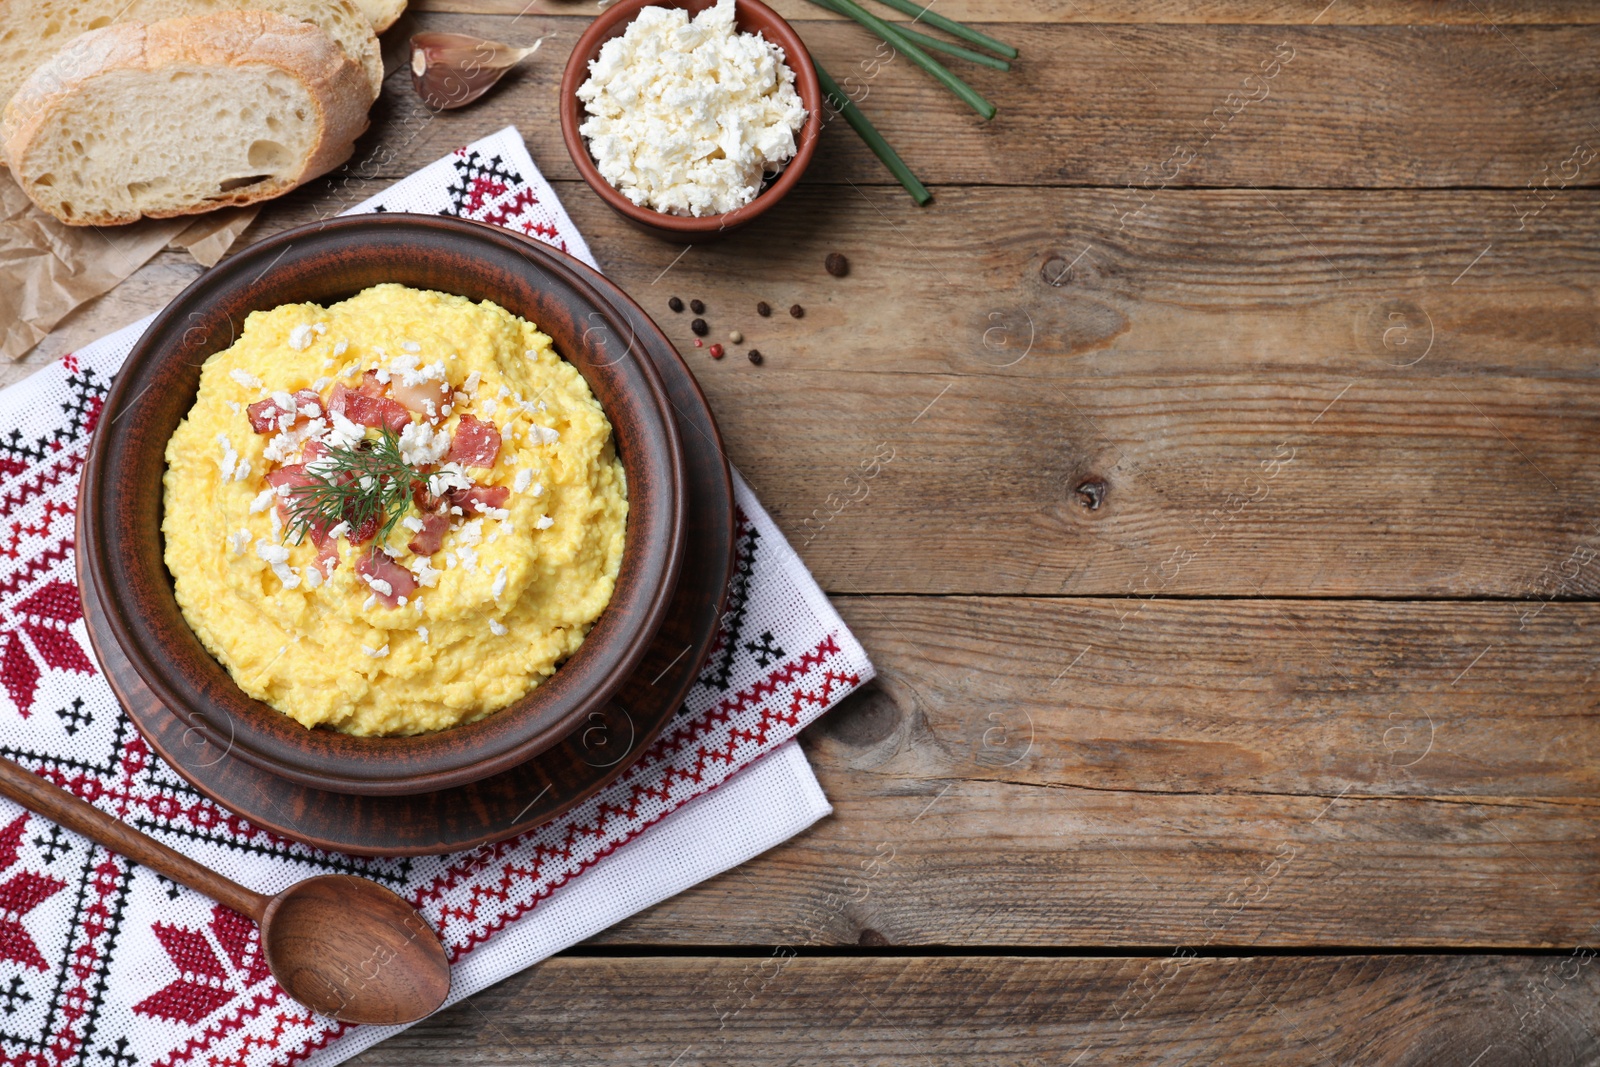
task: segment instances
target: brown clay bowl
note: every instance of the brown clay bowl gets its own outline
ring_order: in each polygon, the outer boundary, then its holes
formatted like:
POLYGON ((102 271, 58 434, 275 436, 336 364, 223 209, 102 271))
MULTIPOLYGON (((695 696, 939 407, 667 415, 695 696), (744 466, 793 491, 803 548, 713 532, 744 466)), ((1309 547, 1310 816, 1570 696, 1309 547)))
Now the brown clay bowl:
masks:
POLYGON ((687 244, 708 239, 744 226, 777 204, 797 183, 811 161, 821 127, 823 95, 813 62, 800 36, 781 16, 759 0, 735 0, 735 26, 739 32, 758 33, 784 50, 786 63, 796 74, 796 90, 809 114, 797 137, 797 152, 751 203, 728 213, 697 217, 672 215, 634 204, 602 177, 579 130, 585 116, 576 91, 588 77, 589 64, 607 41, 624 33, 632 19, 646 6, 681 8, 694 15, 714 5, 715 0, 621 0, 598 15, 577 41, 565 67, 559 92, 559 114, 564 143, 581 176, 604 202, 635 227, 666 240, 687 244))
POLYGON ((314 223, 260 242, 200 277, 160 314, 130 353, 101 414, 84 474, 82 560, 102 595, 109 628, 138 675, 173 714, 203 737, 231 736, 230 754, 275 775, 312 788, 370 795, 420 794, 458 786, 513 768, 555 744, 605 704, 638 664, 668 609, 683 555, 685 491, 682 447, 664 388, 651 361, 635 350, 628 321, 562 254, 471 222, 425 215, 379 214, 314 223), (332 303, 384 280, 493 301, 535 323, 582 373, 612 422, 631 497, 624 552, 614 596, 577 653, 524 699, 475 723, 415 737, 361 738, 325 729, 310 730, 244 694, 184 623, 163 558, 162 517, 165 444, 196 398, 201 363, 233 342, 249 312, 291 302, 332 303))

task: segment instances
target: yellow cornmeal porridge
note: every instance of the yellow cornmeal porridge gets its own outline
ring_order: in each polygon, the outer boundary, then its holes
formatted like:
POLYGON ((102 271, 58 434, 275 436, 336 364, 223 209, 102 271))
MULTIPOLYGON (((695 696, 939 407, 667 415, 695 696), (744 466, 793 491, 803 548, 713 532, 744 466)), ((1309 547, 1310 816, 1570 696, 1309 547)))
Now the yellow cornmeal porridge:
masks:
POLYGON ((608 420, 578 371, 556 354, 547 335, 494 304, 386 283, 326 309, 308 303, 251 313, 236 344, 205 362, 196 402, 169 442, 165 479, 165 557, 185 619, 243 689, 308 727, 322 725, 360 735, 417 734, 480 718, 522 697, 576 650, 611 597, 623 550, 627 491, 608 420))

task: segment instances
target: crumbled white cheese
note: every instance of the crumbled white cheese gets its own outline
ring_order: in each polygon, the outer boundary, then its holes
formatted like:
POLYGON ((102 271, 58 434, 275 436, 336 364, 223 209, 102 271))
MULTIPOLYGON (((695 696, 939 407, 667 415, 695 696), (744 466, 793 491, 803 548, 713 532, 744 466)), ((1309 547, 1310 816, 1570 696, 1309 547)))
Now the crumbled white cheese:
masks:
POLYGON ((371 576, 363 576, 368 585, 378 594, 385 596, 393 596, 393 587, 391 583, 386 580, 371 576))
POLYGON ((321 416, 322 412, 320 403, 308 401, 299 406, 298 410, 300 414, 310 419, 315 419, 321 416))
POLYGON ((328 530, 326 535, 329 540, 335 540, 343 536, 348 536, 350 529, 350 525, 348 521, 342 521, 328 530))
POLYGON ((414 468, 439 463, 449 451, 451 444, 450 434, 442 428, 436 429, 427 422, 412 422, 403 427, 398 443, 401 458, 414 468))
POLYGON ((281 411, 285 412, 292 413, 294 409, 294 401, 292 396, 288 391, 272 391, 269 396, 273 402, 281 411))
POLYGON ((551 516, 545 515, 536 520, 534 524, 535 528, 539 530, 550 529, 553 525, 554 521, 551 516))
POLYGON ((326 376, 323 376, 316 379, 313 383, 313 389, 320 393, 323 390, 332 382, 332 379, 326 376))
POLYGON ((482 536, 482 519, 476 519, 463 523, 457 532, 457 546, 472 546, 480 543, 482 536))
POLYGON ((428 475, 429 492, 436 497, 442 497, 452 488, 470 489, 475 484, 458 462, 446 462, 441 465, 438 471, 428 475))
POLYGON ((249 508, 250 514, 257 514, 263 512, 272 504, 277 491, 271 486, 261 491, 252 501, 249 508))
POLYGON ((494 635, 499 636, 503 636, 508 632, 508 628, 496 620, 490 619, 488 623, 489 628, 494 635))
POLYGON ((375 379, 380 383, 388 384, 392 377, 390 371, 385 367, 375 367, 374 372, 375 379))
POLYGON ((411 515, 407 515, 401 519, 401 525, 412 532, 417 533, 422 531, 424 524, 419 518, 411 515))
POLYGON ((480 413, 486 417, 491 417, 495 415, 497 411, 498 405, 495 399, 491 398, 484 398, 480 403, 480 413))
POLYGON ((425 626, 419 626, 415 629, 422 643, 428 643, 429 639, 429 629, 425 626))
POLYGON ((250 529, 241 528, 229 536, 229 543, 234 555, 242 554, 250 543, 251 533, 250 529))
POLYGON ((328 329, 327 323, 319 322, 312 325, 314 330, 319 336, 327 334, 328 329))
POLYGON ((229 373, 231 378, 242 387, 249 389, 259 389, 263 384, 260 379, 241 368, 233 368, 229 373))
POLYGON ((552 428, 535 424, 529 426, 528 431, 538 444, 552 445, 557 443, 560 439, 560 433, 552 428))
POLYGON ((467 377, 462 386, 462 391, 469 397, 475 397, 478 391, 481 380, 481 372, 477 370, 473 370, 467 377))
POLYGON ((498 389, 497 395, 500 399, 504 399, 509 396, 511 391, 505 384, 501 384, 498 389))
POLYGON ((396 360, 390 365, 396 368, 401 377, 401 383, 405 386, 416 386, 426 382, 447 382, 447 374, 444 363, 440 360, 420 367, 416 356, 411 356, 396 360))
POLYGON ((402 347, 406 352, 417 353, 421 351, 421 344, 408 340, 402 343, 402 347))
POLYGON ((373 649, 368 647, 363 644, 360 650, 367 656, 373 658, 382 658, 388 656, 390 651, 389 645, 386 641, 384 645, 377 649, 373 649))
POLYGON ((225 433, 217 433, 215 440, 222 449, 223 454, 219 464, 220 481, 224 483, 234 478, 239 464, 239 456, 225 433))
POLYGON ((322 439, 331 448, 354 448, 365 437, 365 428, 355 423, 339 412, 330 412, 332 427, 322 439))
POLYGON ((363 603, 363 610, 371 610, 376 604, 376 594, 370 594, 363 603))
POLYGON ((274 508, 268 511, 272 538, 276 540, 281 538, 283 526, 278 510, 274 508))
POLYGON ((303 351, 312 344, 314 337, 313 326, 306 324, 301 324, 293 327, 289 334, 287 343, 289 347, 297 351, 303 351))
POLYGON ((475 549, 467 546, 461 546, 456 550, 462 565, 469 568, 477 566, 478 560, 477 554, 475 549))
POLYGON ((536 498, 541 497, 545 491, 542 483, 535 482, 531 488, 532 495, 536 498))
MULTIPOLYGON (((409 568, 415 576, 419 586, 429 588, 434 587, 437 583, 440 571, 434 568, 430 558, 426 556, 418 555, 413 558, 409 568)), ((420 610, 421 601, 417 602, 420 610)))
POLYGON ((637 14, 623 35, 607 41, 589 67, 589 77, 577 91, 588 117, 580 128, 605 179, 636 204, 673 214, 701 216, 732 211, 754 200, 764 179, 796 153, 796 135, 807 119, 782 48, 757 35, 735 32, 735 0, 721 0, 692 19, 683 8, 647 7, 637 14))
POLYGON ((319 568, 313 564, 308 564, 303 571, 306 585, 308 589, 314 589, 320 586, 323 581, 323 575, 319 568))
POLYGON ((520 493, 527 490, 532 480, 532 471, 526 468, 519 469, 515 477, 513 485, 514 491, 520 493))
POLYGON ((503 595, 507 584, 507 570, 505 566, 501 566, 494 579, 491 590, 493 598, 497 600, 503 595))
POLYGON ((298 587, 301 583, 301 576, 288 566, 289 549, 268 539, 261 539, 256 542, 256 550, 258 557, 267 562, 286 590, 298 587))
POLYGON ((226 403, 236 415, 243 414, 243 406, 237 401, 231 400, 227 400, 226 403))
POLYGON ((320 418, 314 418, 299 427, 287 429, 274 436, 263 451, 264 458, 270 461, 282 463, 301 449, 304 443, 313 438, 321 438, 328 432, 328 423, 320 418))
MULTIPOLYGON (((332 351, 333 357, 342 357, 348 349, 348 341, 345 339, 341 339, 334 343, 332 351)), ((331 361, 325 361, 325 367, 331 365, 331 361)))

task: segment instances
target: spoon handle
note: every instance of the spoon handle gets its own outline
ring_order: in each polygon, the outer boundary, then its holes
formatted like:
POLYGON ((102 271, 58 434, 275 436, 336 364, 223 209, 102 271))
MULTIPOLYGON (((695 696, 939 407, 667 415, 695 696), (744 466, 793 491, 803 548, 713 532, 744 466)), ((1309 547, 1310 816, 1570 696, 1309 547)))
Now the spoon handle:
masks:
POLYGON ((270 898, 254 892, 209 869, 34 774, 9 758, 0 757, 0 793, 25 807, 120 854, 260 922, 270 898))

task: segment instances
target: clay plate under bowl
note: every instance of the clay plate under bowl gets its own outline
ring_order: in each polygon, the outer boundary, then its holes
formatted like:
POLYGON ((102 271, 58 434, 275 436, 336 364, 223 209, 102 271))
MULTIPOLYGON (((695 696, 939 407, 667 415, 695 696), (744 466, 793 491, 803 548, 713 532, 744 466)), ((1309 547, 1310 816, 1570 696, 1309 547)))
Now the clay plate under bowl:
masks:
POLYGON ((714 5, 715 0, 622 0, 597 15, 575 45, 565 67, 559 92, 559 114, 564 143, 580 175, 606 204, 637 228, 669 241, 692 242, 708 239, 744 226, 777 204, 798 182, 811 161, 821 127, 823 96, 815 66, 801 38, 786 20, 759 0, 735 0, 735 25, 738 32, 757 33, 784 50, 786 65, 795 73, 795 88, 808 114, 796 138, 796 153, 749 204, 728 213, 698 217, 672 215, 634 204, 601 176, 587 142, 578 131, 586 116, 576 91, 588 77, 590 63, 608 40, 621 35, 643 7, 656 6, 685 9, 691 17, 714 5))
POLYGON ((607 302, 562 253, 462 220, 395 213, 336 219, 301 227, 260 242, 200 277, 158 316, 130 353, 101 413, 84 476, 85 535, 78 549, 95 579, 114 638, 142 680, 174 715, 204 736, 231 735, 230 753, 275 775, 312 788, 370 795, 418 794, 459 786, 512 768, 550 747, 605 704, 642 658, 669 605, 683 555, 685 491, 682 446, 662 382, 650 360, 636 351, 626 316, 607 302), (201 364, 234 342, 249 312, 293 302, 334 303, 384 281, 494 302, 536 324, 581 372, 611 421, 630 493, 625 548, 613 598, 576 654, 527 697, 480 721, 417 737, 360 738, 325 729, 310 730, 244 693, 192 633, 179 610, 163 557, 162 517, 166 443, 196 398, 201 364))

